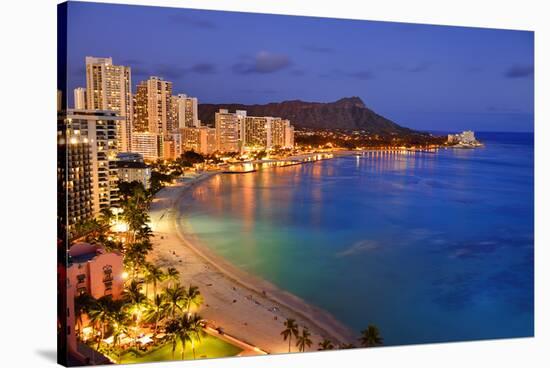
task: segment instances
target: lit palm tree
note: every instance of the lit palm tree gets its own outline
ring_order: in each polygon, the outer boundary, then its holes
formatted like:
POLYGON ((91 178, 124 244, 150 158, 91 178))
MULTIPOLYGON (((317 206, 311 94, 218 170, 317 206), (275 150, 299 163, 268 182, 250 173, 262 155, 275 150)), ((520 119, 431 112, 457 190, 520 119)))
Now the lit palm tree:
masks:
POLYGON ((82 330, 83 322, 82 318, 84 314, 89 314, 89 312, 96 301, 90 294, 86 293, 82 293, 76 297, 74 301, 75 317, 77 324, 78 333, 80 337, 82 330))
POLYGON ((158 331, 159 322, 163 320, 167 316, 168 303, 166 303, 164 296, 159 294, 154 297, 153 301, 149 305, 144 318, 148 323, 154 323, 154 339, 158 331))
POLYGON ((287 319, 284 323, 285 328, 281 333, 285 342, 288 338, 289 344, 289 352, 291 352, 291 341, 293 334, 296 338, 297 337, 299 332, 298 326, 295 321, 295 320, 291 318, 287 318, 287 319))
MULTIPOLYGON (((187 315, 189 329, 192 333, 195 338, 200 344, 201 341, 201 337, 205 336, 204 327, 204 323, 202 319, 199 315, 195 314, 193 315, 187 315)), ((196 357, 195 352, 195 344, 193 340, 192 343, 193 359, 197 358, 196 357)))
POLYGON ((186 296, 186 289, 178 284, 176 284, 172 287, 165 289, 165 293, 166 301, 168 304, 167 310, 172 319, 175 317, 177 311, 182 311, 181 305, 185 302, 186 296))
POLYGON ((97 346, 97 351, 100 347, 101 341, 103 340, 107 326, 111 319, 113 310, 112 300, 110 296, 103 296, 96 301, 91 307, 89 311, 89 318, 93 325, 99 325, 100 335, 97 346))
POLYGON ((379 330, 376 326, 372 325, 368 325, 367 329, 361 331, 361 337, 358 339, 363 347, 374 347, 383 345, 383 339, 380 334, 379 330))
POLYGON ((334 346, 331 341, 325 338, 323 341, 319 342, 319 349, 317 350, 333 350, 334 348, 334 346))
POLYGON ((123 301, 131 305, 136 313, 135 314, 135 318, 136 324, 139 324, 139 321, 141 314, 142 309, 147 305, 147 299, 141 291, 141 287, 140 283, 133 279, 123 292, 122 297, 123 301))
MULTIPOLYGON (((113 346, 115 349, 119 346, 120 338, 123 334, 128 334, 128 316, 120 307, 118 310, 114 311, 111 318, 112 320, 112 328, 113 346)), ((120 350, 117 354, 120 361, 120 350)))
POLYGON ((300 334, 297 338, 296 345, 299 349, 300 352, 304 352, 306 348, 307 347, 305 346, 310 347, 312 343, 312 341, 310 338, 311 334, 307 328, 303 328, 302 330, 302 334, 300 334))
POLYGON ((193 305, 198 308, 203 302, 203 298, 200 292, 198 287, 190 285, 188 289, 186 290, 185 299, 185 308, 187 313, 189 313, 190 307, 193 305))
POLYGON ((153 285, 153 297, 156 298, 157 294, 157 285, 164 280, 165 276, 164 272, 158 267, 154 265, 148 263, 147 268, 147 274, 148 272, 147 282, 151 282, 153 285))
POLYGON ((172 281, 177 282, 179 279, 179 272, 176 268, 172 267, 169 267, 167 270, 166 275, 166 279, 168 282, 168 287, 172 287, 172 281))
POLYGON ((192 336, 196 333, 192 330, 192 326, 190 316, 185 314, 179 318, 170 320, 166 327, 166 333, 169 335, 172 342, 172 359, 174 359, 175 349, 179 340, 181 343, 181 360, 184 360, 184 355, 186 346, 188 342, 192 344, 192 336))

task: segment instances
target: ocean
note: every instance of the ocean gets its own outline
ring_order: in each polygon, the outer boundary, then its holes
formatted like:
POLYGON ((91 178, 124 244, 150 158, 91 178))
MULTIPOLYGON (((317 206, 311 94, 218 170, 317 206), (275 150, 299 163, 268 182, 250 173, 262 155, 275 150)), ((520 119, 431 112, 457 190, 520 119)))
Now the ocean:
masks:
POLYGON ((395 345, 534 336, 534 141, 532 133, 477 133, 485 147, 477 149, 441 149, 436 153, 393 153, 371 152, 359 157, 350 156, 289 167, 269 169, 247 174, 218 175, 196 187, 190 200, 181 203, 181 225, 187 231, 193 232, 214 252, 241 269, 265 279, 326 310, 358 333, 372 323, 378 327, 386 345, 395 345))

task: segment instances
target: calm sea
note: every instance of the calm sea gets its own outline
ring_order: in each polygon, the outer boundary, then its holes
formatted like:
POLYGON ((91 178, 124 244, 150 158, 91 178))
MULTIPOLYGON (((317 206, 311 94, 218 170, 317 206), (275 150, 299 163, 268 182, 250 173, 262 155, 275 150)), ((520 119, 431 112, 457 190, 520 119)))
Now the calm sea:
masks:
POLYGON ((214 251, 242 269, 259 276, 330 312, 357 332, 372 323, 379 327, 387 345, 530 336, 534 334, 534 196, 533 133, 485 133, 477 135, 487 146, 473 150, 446 149, 435 153, 394 154, 373 152, 361 157, 348 157, 239 175, 220 175, 194 189, 192 200, 182 204, 182 225, 195 233, 214 251))

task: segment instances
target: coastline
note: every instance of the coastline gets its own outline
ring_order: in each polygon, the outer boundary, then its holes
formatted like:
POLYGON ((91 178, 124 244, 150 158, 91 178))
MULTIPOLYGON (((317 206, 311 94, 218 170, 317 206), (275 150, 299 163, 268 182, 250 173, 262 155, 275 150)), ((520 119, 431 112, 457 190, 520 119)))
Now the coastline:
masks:
MULTIPOLYGON (((191 189, 200 183, 220 173, 208 172, 199 175, 193 179, 163 188, 155 197, 150 209, 151 223, 155 236, 153 240, 154 248, 150 256, 152 261, 163 268, 176 267, 180 273, 181 284, 187 286, 191 283, 198 286, 205 298, 205 303, 200 309, 199 313, 212 324, 223 328, 224 332, 269 353, 288 353, 288 341, 284 341, 279 333, 284 329, 283 322, 288 318, 294 318, 300 326, 307 326, 311 333, 312 345, 308 350, 317 350, 318 343, 326 337, 335 343, 354 343, 356 339, 352 331, 327 312, 306 302, 300 298, 279 288, 267 281, 245 272, 230 263, 210 250, 192 233, 181 228, 179 222, 180 214, 177 207, 181 201, 190 198, 191 189)), ((292 345, 293 351, 297 351, 293 341, 292 345)))

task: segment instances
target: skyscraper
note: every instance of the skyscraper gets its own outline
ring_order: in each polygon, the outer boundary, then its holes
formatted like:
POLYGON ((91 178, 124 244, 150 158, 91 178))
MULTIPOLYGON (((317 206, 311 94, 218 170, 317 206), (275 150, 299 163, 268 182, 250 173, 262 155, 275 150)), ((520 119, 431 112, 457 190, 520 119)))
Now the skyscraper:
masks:
POLYGON ((158 134, 165 135, 171 132, 176 128, 174 122, 172 104, 172 82, 165 81, 161 78, 153 76, 146 80, 139 83, 137 87, 135 98, 135 110, 134 131, 154 133, 158 134))
POLYGON ((65 208, 65 215, 63 220, 66 230, 70 237, 73 235, 76 225, 92 219, 94 215, 93 208, 92 160, 90 143, 87 138, 68 130, 66 126, 66 120, 61 114, 58 118, 58 199, 60 208, 65 208))
POLYGON ((77 109, 86 109, 86 89, 82 87, 78 87, 74 89, 74 108, 77 109))
POLYGON ((112 58, 86 57, 86 108, 92 110, 111 110, 116 112, 124 119, 118 120, 117 134, 118 138, 117 144, 119 151, 123 152, 130 151, 131 147, 131 139, 133 112, 133 101, 131 87, 131 67, 125 66, 113 65, 112 58))
MULTIPOLYGON (((107 209, 118 203, 118 177, 116 163, 116 158, 118 151, 117 129, 120 121, 125 118, 120 117, 113 111, 81 110, 68 110, 65 119, 66 135, 69 144, 76 144, 75 149, 79 148, 80 143, 89 145, 89 153, 84 152, 84 146, 79 150, 83 153, 75 151, 75 156, 80 155, 84 161, 85 155, 89 155, 89 161, 91 165, 91 187, 93 215, 97 217, 102 209, 107 209)), ((76 184, 68 182, 68 187, 76 184)))
POLYGON ((198 119, 198 99, 194 97, 190 97, 185 94, 179 94, 176 96, 172 96, 173 115, 175 122, 175 128, 198 127, 200 126, 200 122, 198 119))
POLYGON ((247 116, 244 121, 244 124, 242 128, 242 140, 243 148, 248 150, 265 149, 270 149, 272 144, 272 136, 271 132, 272 128, 272 117, 257 117, 247 116))
POLYGON ((237 110, 235 113, 229 113, 229 111, 225 109, 220 109, 215 115, 215 123, 217 146, 217 150, 224 152, 240 152, 241 148, 241 131, 246 115, 246 111, 237 110))
POLYGON ((205 154, 211 154, 216 151, 216 130, 217 129, 205 126, 197 128, 184 128, 180 129, 182 138, 182 151, 190 151, 192 150, 198 153, 205 154))

